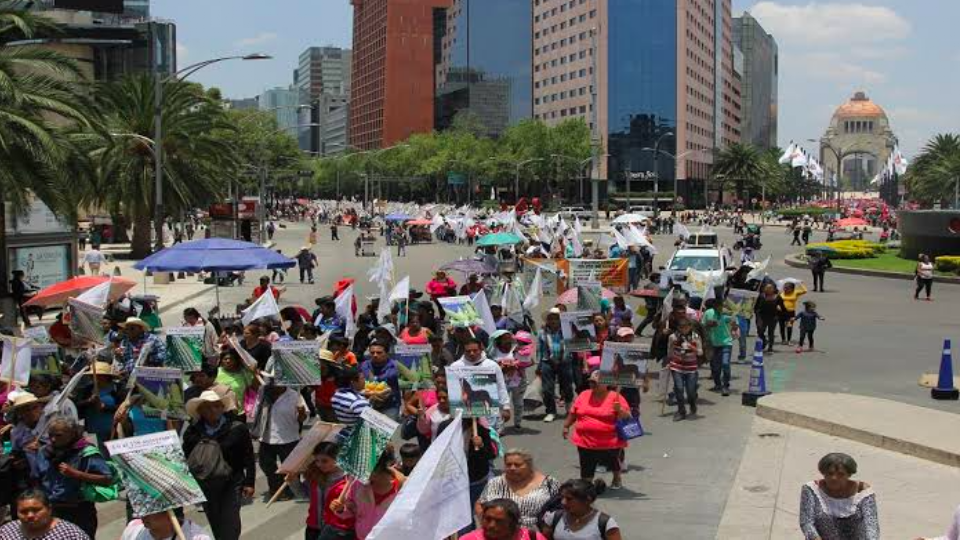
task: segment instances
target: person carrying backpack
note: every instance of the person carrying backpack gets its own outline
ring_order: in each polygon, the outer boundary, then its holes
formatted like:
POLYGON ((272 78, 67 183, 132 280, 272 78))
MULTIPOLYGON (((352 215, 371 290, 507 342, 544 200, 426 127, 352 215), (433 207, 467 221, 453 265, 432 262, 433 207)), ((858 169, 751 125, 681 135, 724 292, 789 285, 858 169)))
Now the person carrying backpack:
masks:
POLYGON ((555 508, 544 512, 540 528, 549 540, 621 540, 620 528, 613 518, 592 505, 605 489, 605 484, 599 480, 589 482, 581 479, 567 480, 560 488, 558 501, 551 500, 544 506, 555 508))
POLYGON ((197 480, 207 500, 203 505, 213 536, 219 540, 239 540, 241 532, 240 510, 242 499, 253 496, 256 471, 252 441, 247 425, 223 414, 226 407, 220 395, 208 389, 186 403, 186 409, 193 421, 183 434, 183 449, 191 472, 197 480))

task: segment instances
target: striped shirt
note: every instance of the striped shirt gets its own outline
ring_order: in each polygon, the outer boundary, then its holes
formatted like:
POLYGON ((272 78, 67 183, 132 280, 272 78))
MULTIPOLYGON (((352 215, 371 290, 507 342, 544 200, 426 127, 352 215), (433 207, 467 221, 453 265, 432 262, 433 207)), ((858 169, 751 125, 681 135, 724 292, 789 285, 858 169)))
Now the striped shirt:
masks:
POLYGON ((353 426, 359 421, 360 415, 364 409, 371 405, 367 399, 352 388, 339 388, 334 394, 332 400, 332 406, 338 422, 349 426, 353 426))
POLYGON ((22 528, 21 522, 17 520, 0 527, 0 538, 7 540, 26 540, 30 539, 39 540, 91 540, 85 532, 75 525, 67 521, 61 520, 48 532, 38 537, 34 536, 27 536, 22 528))
POLYGON ((550 476, 545 476, 541 484, 522 496, 515 494, 510 488, 502 474, 490 480, 485 487, 479 499, 481 504, 491 500, 502 498, 510 499, 519 506, 521 517, 521 526, 536 530, 538 518, 541 510, 546 502, 559 493, 560 483, 550 476))
POLYGON ((692 333, 688 336, 682 336, 678 331, 669 337, 669 368, 671 371, 684 372, 696 372, 698 368, 698 357, 703 353, 702 343, 700 338, 697 334, 692 333))

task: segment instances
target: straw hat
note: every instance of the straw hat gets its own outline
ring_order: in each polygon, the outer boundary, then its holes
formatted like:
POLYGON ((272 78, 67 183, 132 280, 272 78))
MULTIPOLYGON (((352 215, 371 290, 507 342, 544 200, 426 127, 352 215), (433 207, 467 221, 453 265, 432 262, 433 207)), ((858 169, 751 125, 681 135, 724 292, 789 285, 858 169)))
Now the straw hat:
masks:
POLYGON ((224 404, 226 409, 226 404, 223 396, 212 390, 205 390, 198 397, 191 399, 187 402, 185 407, 188 414, 193 418, 197 418, 199 415, 199 407, 206 403, 214 403, 218 402, 224 404))
POLYGON ((119 328, 125 328, 131 325, 135 326, 139 326, 142 330, 146 332, 150 331, 149 325, 141 319, 137 317, 128 317, 125 322, 119 324, 119 328))
POLYGON ((321 349, 318 354, 320 360, 330 362, 336 362, 334 353, 327 349, 321 349))
MULTIPOLYGON (((96 375, 99 376, 118 377, 119 375, 114 365, 112 364, 100 361, 94 363, 96 375)), ((88 374, 92 375, 95 370, 91 370, 88 374)))
POLYGON ((10 401, 13 410, 17 410, 35 404, 43 403, 44 400, 38 399, 34 394, 27 392, 18 392, 10 401))

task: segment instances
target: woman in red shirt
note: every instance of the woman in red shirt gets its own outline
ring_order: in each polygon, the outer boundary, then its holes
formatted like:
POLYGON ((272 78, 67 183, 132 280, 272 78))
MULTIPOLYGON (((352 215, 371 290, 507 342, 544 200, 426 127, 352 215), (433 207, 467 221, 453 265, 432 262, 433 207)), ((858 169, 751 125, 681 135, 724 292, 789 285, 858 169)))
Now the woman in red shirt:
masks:
MULTIPOLYGON (((338 497, 346 486, 347 480, 343 472, 335 463, 339 448, 334 442, 322 442, 316 446, 313 452, 314 460, 309 466, 304 475, 310 490, 309 497, 310 503, 306 523, 305 540, 318 540, 324 527, 331 527, 337 531, 352 532, 354 525, 353 521, 341 518, 329 508, 331 502, 338 497)), ((286 480, 291 481, 295 479, 295 475, 290 475, 286 480)))
POLYGON ((404 343, 408 345, 425 345, 429 344, 429 338, 431 334, 430 330, 422 327, 418 313, 410 313, 407 325, 400 334, 399 338, 404 343))
POLYGON ((598 464, 603 464, 613 472, 612 490, 622 487, 620 465, 620 451, 628 446, 627 441, 620 439, 616 429, 616 420, 630 418, 630 408, 625 399, 618 393, 610 390, 608 386, 599 383, 599 372, 594 372, 589 379, 590 389, 586 390, 578 395, 564 423, 563 438, 567 438, 572 426, 575 432, 569 437, 578 450, 581 475, 582 480, 592 481, 598 464))

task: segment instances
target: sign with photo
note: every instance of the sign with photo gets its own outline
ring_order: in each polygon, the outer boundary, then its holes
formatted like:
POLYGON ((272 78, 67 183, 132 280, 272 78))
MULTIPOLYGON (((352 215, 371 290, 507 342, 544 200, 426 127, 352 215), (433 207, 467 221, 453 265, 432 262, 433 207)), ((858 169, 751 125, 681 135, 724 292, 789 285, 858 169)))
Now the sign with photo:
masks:
POLYGON ((337 464, 345 474, 353 477, 364 484, 368 484, 371 475, 382 454, 399 426, 399 424, 388 417, 368 407, 361 414, 360 420, 353 428, 350 435, 344 443, 337 457, 337 464))
POLYGON ((183 371, 175 368, 137 367, 132 378, 135 392, 132 397, 139 402, 145 415, 151 417, 178 419, 187 419, 183 390, 183 371))
POLYGON ((432 347, 428 345, 410 345, 399 343, 395 346, 391 357, 395 363, 400 375, 399 386, 401 390, 420 390, 434 388, 431 356, 432 347))
POLYGON ((450 297, 439 298, 438 301, 446 313, 446 318, 451 326, 463 328, 483 325, 483 319, 470 296, 454 296, 450 297))
POLYGON ((496 414, 501 406, 499 391, 497 381, 497 371, 495 367, 473 367, 464 366, 460 367, 447 367, 446 372, 450 411, 462 411, 464 417, 486 417, 496 414))
POLYGON ((203 357, 202 351, 205 332, 205 328, 201 326, 193 327, 168 327, 164 329, 166 340, 167 356, 166 365, 183 370, 185 372, 193 372, 200 371, 202 367, 203 357))
POLYGON ((734 316, 739 315, 748 318, 753 318, 753 309, 759 294, 757 291, 753 291, 738 289, 730 289, 727 294, 724 306, 730 314, 734 316))
POLYGON ((58 346, 53 344, 38 344, 34 343, 31 347, 30 369, 32 374, 38 374, 51 375, 58 378, 62 376, 62 371, 60 361, 60 350, 58 346))
POLYGON ((569 311, 560 313, 561 323, 561 330, 565 348, 567 352, 576 352, 591 351, 596 348, 596 332, 593 322, 593 311, 569 311))
POLYGON ((323 383, 320 362, 318 355, 318 343, 313 341, 281 341, 273 344, 272 349, 272 356, 266 367, 266 371, 272 372, 275 384, 289 387, 318 386, 323 383))
POLYGON ((91 343, 100 345, 104 344, 105 337, 105 333, 101 325, 105 312, 103 308, 71 298, 68 301, 68 313, 70 317, 69 326, 75 343, 91 343))
POLYGON ((604 345, 599 371, 600 383, 605 385, 627 387, 638 387, 646 373, 649 356, 649 344, 641 343, 624 343, 607 341, 604 345))
POLYGON ((541 268, 541 283, 543 294, 548 295, 560 294, 558 279, 560 271, 556 262, 550 259, 538 259, 524 258, 523 271, 521 275, 525 290, 529 291, 536 274, 537 269, 541 268))
POLYGON ((207 502, 203 492, 187 466, 180 439, 174 430, 158 433, 120 439, 105 442, 111 458, 122 473, 121 477, 134 518, 207 502))
POLYGON ((20 247, 9 249, 9 271, 20 270, 24 272, 24 279, 26 283, 40 289, 65 281, 70 278, 69 264, 70 260, 70 247, 68 244, 20 247))

